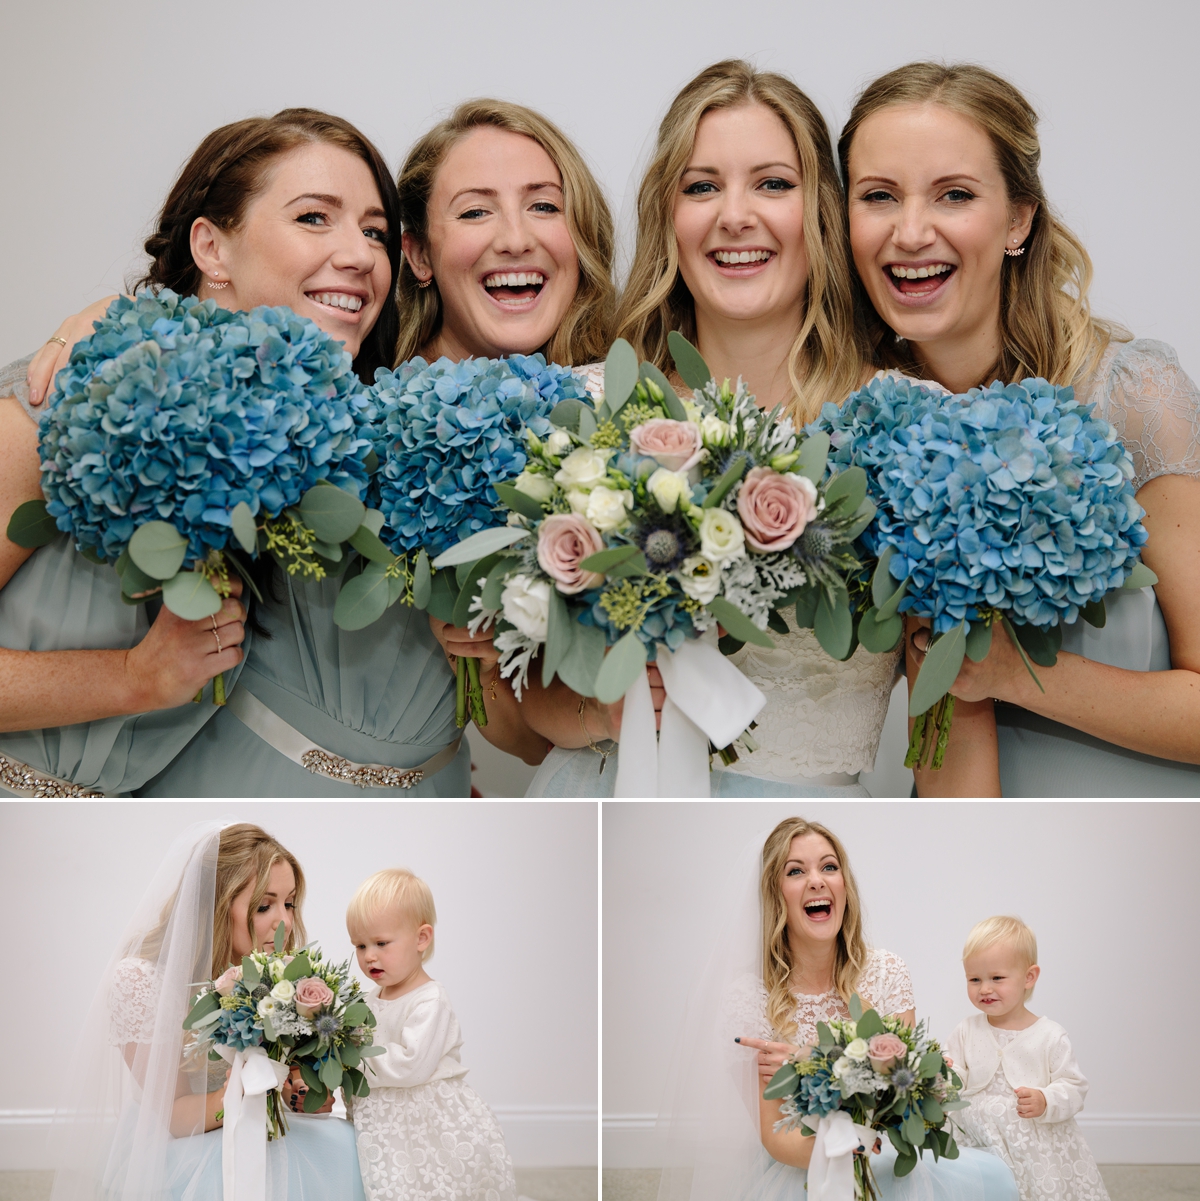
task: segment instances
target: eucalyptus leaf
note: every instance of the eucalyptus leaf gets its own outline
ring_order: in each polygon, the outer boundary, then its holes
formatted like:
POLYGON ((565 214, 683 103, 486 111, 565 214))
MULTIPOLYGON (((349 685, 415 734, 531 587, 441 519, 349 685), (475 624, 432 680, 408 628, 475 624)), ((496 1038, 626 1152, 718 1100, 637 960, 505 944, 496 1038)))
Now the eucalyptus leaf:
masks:
POLYGON ((124 596, 134 599, 142 600, 146 599, 143 594, 154 593, 160 589, 162 582, 141 571, 128 555, 121 555, 125 562, 124 569, 119 572, 121 583, 121 590, 124 596))
POLYGON ((428 606, 431 588, 431 572, 428 554, 423 549, 418 552, 413 572, 413 602, 416 607, 423 609, 428 606))
POLYGON ((1158 584, 1158 576, 1140 560, 1134 564, 1131 572, 1122 585, 1123 589, 1135 589, 1158 584))
POLYGON ((899 604, 906 594, 910 577, 906 577, 896 588, 884 603, 880 605, 877 620, 882 621, 894 616, 897 612, 899 604))
POLYGON ((368 475, 372 475, 379 469, 379 460, 378 455, 374 448, 369 448, 367 454, 363 461, 365 469, 368 475))
POLYGON ((848 1007, 851 1020, 857 1022, 863 1016, 863 1007, 861 998, 857 992, 854 992, 849 1001, 848 1007))
POLYGON ((365 1022, 370 1011, 365 1002, 356 1000, 349 1005, 343 1015, 344 1026, 351 1028, 361 1025, 365 1022))
POLYGON ((824 1021, 819 1021, 816 1027, 818 1038, 818 1046, 822 1048, 830 1047, 836 1044, 836 1040, 830 1027, 824 1021))
POLYGON ((388 548, 365 521, 348 538, 350 546, 370 561, 389 566, 398 557, 388 548))
POLYGON ((512 571, 516 561, 512 556, 501 556, 489 571, 481 595, 482 604, 485 608, 495 610, 501 608, 501 598, 507 575, 512 571))
POLYGON ((188 1013, 183 1024, 183 1029, 192 1029, 205 1017, 219 1010, 220 1004, 220 995, 211 991, 205 993, 198 998, 188 1013))
POLYGON ((678 331, 673 330, 668 333, 668 348, 680 377, 688 387, 694 390, 702 390, 712 379, 712 373, 697 348, 678 331))
POLYGON ((1056 625, 1044 630, 1032 625, 1014 623, 1014 628, 1018 639, 1032 661, 1039 666, 1050 667, 1055 666, 1062 639, 1062 625, 1056 625))
POLYGON ((501 550, 529 536, 530 531, 520 527, 500 526, 477 532, 442 553, 433 560, 432 566, 438 569, 479 560, 487 555, 501 550))
POLYGON ((582 570, 602 573, 606 573, 614 566, 631 558, 641 553, 636 545, 625 545, 605 549, 594 553, 581 561, 579 566, 582 570))
POLYGON ((597 674, 595 695, 601 703, 610 704, 620 700, 645 666, 647 655, 646 646, 632 629, 618 641, 607 654, 597 674))
POLYGON ((385 522, 384 514, 380 510, 368 508, 365 513, 362 520, 362 527, 366 527, 372 533, 379 536, 385 522))
POLYGON ((557 427, 574 432, 578 430, 581 415, 587 406, 579 398, 569 398, 557 403, 549 416, 549 421, 557 427))
POLYGON ((306 952, 299 952, 285 968, 283 979, 292 981, 311 974, 311 965, 306 952))
POLYGON ((727 632, 739 641, 752 643, 770 649, 775 645, 770 636, 760 629, 740 610, 724 597, 717 596, 707 604, 706 608, 727 632))
POLYGON ((7 537, 13 543, 24 548, 35 548, 47 545, 60 535, 54 519, 48 513, 45 500, 30 500, 16 507, 12 514, 7 529, 7 537))
POLYGON ((912 689, 909 705, 909 716, 918 717, 949 692, 960 670, 966 649, 966 625, 965 621, 931 641, 912 689))
POLYGON ((558 668, 558 676, 568 688, 581 696, 589 697, 595 695, 596 679, 605 657, 606 640, 602 631, 597 627, 574 622, 570 647, 558 668))
POLYGON ((643 381, 652 382, 663 392, 663 399, 662 403, 669 417, 677 421, 687 421, 687 415, 682 403, 674 389, 660 369, 648 362, 642 362, 640 370, 640 377, 643 381))
POLYGON ((885 1028, 878 1012, 873 1009, 868 1009, 863 1014, 861 1018, 856 1020, 856 1031, 857 1037, 868 1040, 876 1035, 885 1033, 885 1028))
POLYGON ((545 515, 542 505, 532 497, 510 484, 500 483, 494 485, 500 501, 510 509, 527 518, 534 521, 540 521, 545 515))
POLYGON ((772 1077, 763 1093, 763 1100, 774 1100, 783 1098, 792 1094, 795 1090, 798 1077, 798 1073, 793 1065, 785 1063, 776 1072, 772 1077))
POLYGON ((361 1061, 361 1055, 358 1048, 351 1043, 346 1043, 340 1048, 339 1057, 345 1070, 357 1069, 361 1061))
POLYGON ((387 607, 389 608, 400 600, 404 593, 405 587, 405 581, 400 575, 387 575, 388 590, 387 607))
POLYGON ((748 465, 748 461, 746 457, 739 456, 734 462, 719 478, 705 497, 702 503, 702 508, 709 508, 716 507, 730 489, 741 477, 748 465))
POLYGON ((253 554, 257 543, 257 528, 254 516, 248 504, 242 501, 235 506, 231 513, 231 526, 233 535, 246 553, 253 554))
POLYGON ((633 555, 623 559, 609 568, 605 573, 610 580, 638 576, 648 574, 648 565, 643 553, 639 551, 633 555))
POLYGON ((800 593, 796 601, 796 620, 799 628, 813 628, 820 592, 824 590, 815 584, 809 586, 800 593))
POLYGON ((1095 628, 1100 629, 1104 628, 1107 617, 1105 599, 1102 597, 1080 606, 1080 614, 1082 618, 1095 628))
POLYGON ((876 516, 877 508, 874 501, 867 496, 860 504, 850 525, 845 528, 843 536, 849 540, 855 539, 866 530, 876 516))
POLYGON ((878 621, 878 611, 873 605, 862 615, 858 627, 858 638, 868 652, 875 654, 889 653, 894 650, 903 634, 903 619, 898 615, 894 615, 882 621, 878 621))
POLYGON ((815 484, 819 485, 825 473, 830 445, 829 435, 823 431, 819 431, 806 437, 800 447, 800 457, 793 469, 794 473, 806 476, 815 484))
POLYGON ((177 574, 182 566, 187 550, 187 541, 172 524, 161 521, 151 521, 142 525, 134 532, 128 547, 130 558, 145 574, 158 580, 166 580, 177 574))
POLYGON ((826 513, 840 508, 842 515, 848 515, 856 511, 866 497, 868 483, 866 473, 861 467, 851 466, 843 470, 833 478, 826 490, 826 513))
POLYGON ((1024 647, 1021 642, 1012 623, 1007 617, 1002 617, 1002 623, 1014 646, 1017 650, 1027 670, 1037 686, 1044 693, 1044 688, 1040 683, 1024 647))
POLYGON ((992 640, 992 626, 985 622, 972 622, 970 626, 966 637, 965 650, 966 656, 976 663, 983 661, 989 652, 992 640))
POLYGON ((886 1126, 888 1136, 893 1146, 899 1155, 903 1156, 911 1153, 911 1150, 897 1126, 886 1126))
POLYGON ((98 565, 104 565, 108 562, 103 555, 95 548, 89 545, 84 545, 79 547, 79 552, 83 558, 92 563, 98 565))
MULTIPOLYGON (((914 1146, 920 1145, 924 1139, 925 1129, 923 1119, 917 1109, 912 1107, 901 1125, 902 1132, 908 1142, 914 1146)), ((896 1167, 899 1168, 899 1161, 896 1167)))
POLYGON ((282 955, 286 946, 287 934, 286 924, 281 920, 278 924, 274 933, 273 944, 276 955, 282 955))
POLYGON ((921 1102, 921 1110, 924 1118, 928 1122, 938 1125, 945 1120, 945 1115, 941 1107, 935 1098, 931 1097, 924 1097, 921 1102))
POLYGON ((323 1094, 326 1092, 325 1087, 320 1080, 313 1065, 305 1060, 303 1060, 299 1063, 302 1078, 310 1090, 317 1090, 323 1094))
POLYGON ((825 588, 819 588, 813 624, 814 633, 821 646, 830 657, 842 662, 850 652, 853 635, 853 620, 847 601, 841 593, 834 602, 830 602, 829 591, 825 588))
POLYGON ((884 604, 891 596, 895 588, 895 584, 890 575, 890 564, 896 553, 895 547, 889 544, 884 549, 880 555, 871 581, 872 599, 876 608, 882 608, 884 604))
POLYGON ((336 600, 333 615, 334 623, 339 629, 356 630, 365 628, 380 618, 388 606, 389 595, 387 574, 383 565, 371 561, 361 573, 343 584, 336 600))
POLYGON ((340 543, 330 543, 317 538, 313 544, 313 552, 328 562, 335 563, 340 562, 343 556, 342 548, 340 543))
POLYGON ((563 597, 556 587, 550 586, 546 640, 542 653, 542 686, 548 688, 570 648, 575 624, 572 620, 563 597))
POLYGON ((637 356, 631 344, 624 339, 618 338, 613 344, 605 360, 604 381, 604 396, 611 413, 615 415, 624 405, 632 394, 639 378, 639 372, 637 356))
POLYGON ((917 1074, 923 1079, 930 1079, 940 1073, 944 1065, 944 1059, 939 1051, 929 1051, 921 1058, 917 1074))
POLYGON ((222 609, 222 599, 207 578, 199 572, 180 572, 162 583, 163 603, 176 615, 187 620, 198 620, 215 615, 222 609))
POLYGON ((768 628, 778 634, 786 636, 789 632, 789 628, 785 619, 777 609, 771 609, 768 614, 768 628))
POLYGON ((425 608, 429 615, 452 624, 454 609, 458 596, 458 591, 453 572, 446 570, 436 572, 432 578, 428 602, 425 608))
POLYGON ((593 410, 585 406, 580 413, 577 431, 579 437, 588 443, 597 430, 597 421, 593 410))
POLYGON ((258 964, 249 956, 244 956, 242 960, 242 982, 248 989, 252 990, 261 982, 262 972, 258 964))
POLYGON ((319 1073, 320 1081, 331 1091, 340 1086, 342 1082, 343 1068, 332 1056, 325 1061, 319 1073))
POLYGON ((347 1068, 346 1075, 351 1093, 355 1097, 362 1098, 370 1095, 370 1088, 363 1072, 355 1068, 347 1068))
POLYGON ((906 1155, 898 1155, 896 1162, 893 1168, 893 1175, 897 1178, 902 1178, 912 1172, 915 1168, 917 1164, 918 1158, 914 1152, 906 1155))
POLYGON ((322 542, 337 543, 345 541, 361 526, 367 506, 342 488, 325 484, 320 484, 308 489, 300 500, 299 509, 303 521, 322 542))

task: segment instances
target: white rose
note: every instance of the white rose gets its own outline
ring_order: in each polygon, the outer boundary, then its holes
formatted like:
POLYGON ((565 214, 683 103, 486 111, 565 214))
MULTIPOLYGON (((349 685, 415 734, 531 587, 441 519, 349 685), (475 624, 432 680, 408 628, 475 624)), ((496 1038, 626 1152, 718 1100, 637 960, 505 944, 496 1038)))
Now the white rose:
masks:
POLYGON ((271 991, 270 995, 277 1000, 285 1004, 293 1000, 295 990, 295 986, 292 981, 282 980, 275 984, 271 991))
POLYGON ((261 999, 257 1004, 256 1011, 260 1017, 268 1018, 272 1018, 280 1012, 282 1008, 279 1002, 269 995, 261 999))
POLYGON ((572 511, 573 512, 581 515, 586 514, 589 501, 590 492, 577 488, 567 490, 566 497, 572 511))
POLYGON ((721 587, 721 566, 704 555, 694 555, 685 559, 677 574, 683 592, 689 597, 705 604, 715 598, 721 587))
POLYGON ((608 453, 587 447, 580 447, 570 453, 562 462, 560 468, 554 477, 556 482, 568 489, 577 488, 589 490, 602 482, 606 477, 608 453))
POLYGON ((547 635, 550 588, 548 581, 534 579, 527 575, 519 574, 508 579, 502 591, 501 602, 504 618, 528 638, 536 642, 544 642, 547 635))
POLYGON ((866 1059, 868 1055, 868 1046, 867 1041, 856 1037, 846 1046, 844 1054, 849 1058, 860 1062, 866 1059))
POLYGON ((843 1055, 834 1064, 832 1070, 832 1075, 839 1080, 849 1071, 854 1067, 854 1061, 843 1055))
POLYGON ((681 498, 686 502, 690 502, 691 492, 686 473, 670 471, 666 468, 660 467, 652 474, 647 482, 647 487, 662 511, 668 514, 675 512, 681 498))
POLYGON ((549 499, 554 494, 555 486, 552 480, 546 475, 531 473, 526 469, 511 482, 516 489, 540 503, 549 499))
POLYGON ((274 958, 269 961, 269 972, 272 982, 276 982, 281 981, 287 965, 282 959, 274 958))
POLYGON ((570 436, 565 430, 555 429, 546 440, 545 446, 548 453, 555 456, 561 456, 571 449, 572 443, 570 436))
POLYGON ((714 414, 704 416, 700 423, 702 440, 705 446, 712 447, 724 446, 730 439, 730 426, 714 414))
POLYGON ((627 521, 627 513, 633 508, 633 493, 628 490, 617 490, 606 487, 596 487, 588 495, 588 501, 585 513, 586 518, 599 532, 604 533, 621 528, 627 521))
POLYGON ((723 563, 738 557, 744 553, 744 535, 741 524, 733 514, 718 507, 704 509, 700 524, 701 552, 716 563, 723 563))

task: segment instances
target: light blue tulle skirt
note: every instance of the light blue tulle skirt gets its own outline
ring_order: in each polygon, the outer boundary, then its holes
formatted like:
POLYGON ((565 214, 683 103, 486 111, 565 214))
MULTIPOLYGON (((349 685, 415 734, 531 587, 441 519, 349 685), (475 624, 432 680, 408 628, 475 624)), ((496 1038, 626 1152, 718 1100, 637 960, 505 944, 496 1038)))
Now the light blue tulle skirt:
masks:
MULTIPOLYGON (((886 1141, 880 1154, 871 1156, 871 1165, 881 1201, 1019 1201, 1019 1193, 1012 1171, 1001 1159, 984 1151, 961 1147, 958 1159, 936 1161, 927 1153, 908 1176, 897 1178, 892 1174, 897 1154, 886 1141)), ((738 1201, 805 1201, 807 1171, 778 1163, 764 1151, 756 1167, 754 1177, 740 1194, 738 1201)))
MULTIPOLYGON (((329 1115, 289 1115, 287 1136, 267 1143, 267 1198, 284 1198, 288 1201, 365 1201, 356 1148, 354 1127, 346 1120, 329 1115)), ((222 1131, 216 1130, 202 1135, 173 1140, 168 1144, 166 1197, 173 1201, 222 1201, 222 1131)))

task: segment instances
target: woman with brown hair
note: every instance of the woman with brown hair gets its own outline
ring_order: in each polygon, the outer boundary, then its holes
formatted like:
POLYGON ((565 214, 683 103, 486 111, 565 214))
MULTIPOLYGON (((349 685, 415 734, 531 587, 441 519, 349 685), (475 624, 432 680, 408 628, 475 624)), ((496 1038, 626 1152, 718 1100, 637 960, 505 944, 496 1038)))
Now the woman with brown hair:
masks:
MULTIPOLYGON (((70 1090, 54 1117, 54 1201, 90 1201, 97 1196, 123 1201, 148 1197, 219 1201, 223 1194, 222 1151, 227 1063, 210 1061, 182 1026, 199 980, 215 979, 253 951, 270 947, 282 922, 286 949, 293 952, 306 941, 301 913, 306 882, 297 858, 257 825, 204 822, 187 829, 169 849, 102 980, 79 1043, 70 1090)), ((287 1136, 266 1144, 266 1201, 362 1201, 363 1192, 352 1125, 329 1114, 307 1115, 289 1111, 287 1136)))
MULTIPOLYGON (((814 1138, 795 1131, 776 1131, 781 1102, 761 1099, 772 1074, 801 1047, 816 1044, 818 1022, 850 1018, 849 1000, 857 993, 864 1007, 911 1024, 915 1021, 914 993, 904 960, 866 942, 861 898, 844 846, 831 829, 795 816, 782 821, 740 862, 726 926, 714 939, 714 953, 688 1003, 667 1110, 659 1116, 666 1147, 659 1201, 726 1201, 730 1196, 755 1201, 803 1201, 814 1138)), ((957 1160, 921 1161, 906 1178, 893 1177, 894 1150, 885 1138, 872 1151, 872 1166, 881 1199, 900 1201, 1018 1201, 1012 1173, 1001 1160, 982 1152, 961 1148, 957 1160)))
MULTIPOLYGON (((1041 689, 1033 682, 1008 638, 996 638, 982 664, 966 661, 952 691, 959 698, 947 761, 972 756, 1008 796, 1197 796, 1200 792, 1200 632, 1194 619, 1200 588, 1200 393, 1169 346, 1133 336, 1092 314, 1088 294, 1093 270, 1086 249, 1050 207, 1042 186, 1036 112, 1013 85, 981 67, 923 62, 900 67, 876 80, 859 96, 839 142, 860 305, 875 365, 929 378, 953 391, 1036 376, 1075 389, 1077 398, 1093 404, 1132 453, 1135 486, 1150 537, 1141 557, 1159 576, 1156 587, 1110 595, 1103 629, 1079 621, 1065 628, 1057 665, 1037 668, 1041 689), (963 711, 972 717, 973 747, 955 743, 963 711)), ((930 635, 911 622, 908 640, 908 679, 914 680, 930 635)), ((917 771, 921 794, 960 792, 944 772, 917 771)))
MULTIPOLYGON (((618 330, 643 357, 672 372, 666 335, 677 328, 695 343, 717 379, 742 377, 765 410, 780 404, 798 425, 815 418, 824 402, 840 403, 869 374, 854 323, 844 208, 828 129, 816 106, 788 79, 730 59, 703 70, 673 100, 660 126, 656 147, 638 192, 638 243, 632 273, 618 310, 618 330)), ((768 698, 752 737, 759 748, 711 774, 712 796, 866 796, 857 775, 872 769, 900 655, 872 655, 860 646, 846 663, 832 660, 811 632, 789 619, 788 634, 773 634, 774 650, 745 645, 732 660, 768 698)), ((530 723, 557 744, 540 769, 528 795, 609 795, 616 772, 598 775, 597 741, 619 738, 621 709, 557 690, 549 704, 534 687, 527 701, 530 723)))

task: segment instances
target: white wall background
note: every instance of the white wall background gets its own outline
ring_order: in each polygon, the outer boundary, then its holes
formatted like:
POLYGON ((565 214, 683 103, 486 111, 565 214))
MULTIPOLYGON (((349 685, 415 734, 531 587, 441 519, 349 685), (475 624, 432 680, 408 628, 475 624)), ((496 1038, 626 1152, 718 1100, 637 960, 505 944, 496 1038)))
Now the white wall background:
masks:
POLYGON ((1196 916, 1200 909, 1200 877, 1194 862, 1200 839, 1200 803, 900 803, 793 801, 759 803, 607 803, 603 812, 604 883, 603 1044, 604 1162, 606 1166, 656 1166, 653 1126, 679 1021, 690 987, 723 923, 722 905, 733 864, 744 847, 763 838, 780 819, 797 814, 826 824, 844 843, 862 894, 868 943, 899 953, 913 974, 917 1013, 943 1036, 971 1012, 961 967, 961 948, 973 923, 996 913, 1016 913, 1033 926, 1043 973, 1030 1006, 1066 1027, 1091 1088, 1080 1123, 1101 1163, 1200 1163, 1199 1050, 1191 1034, 1200 970, 1196 916))
POLYGON ((597 806, 586 803, 318 802, 230 803, 7 803, 0 806, 0 958, 23 983, 0 991, 0 1029, 8 1030, 11 1053, 0 1076, 0 1170, 46 1167, 41 1142, 44 1124, 70 1071, 75 1024, 164 850, 189 823, 210 818, 261 824, 297 856, 309 882, 304 914, 307 931, 333 958, 353 957, 343 918, 351 894, 366 876, 386 866, 407 866, 429 882, 438 911, 437 946, 428 970, 446 985, 462 1026, 469 1081, 500 1119, 517 1166, 591 1166, 597 1163, 597 806))
POLYGON ((65 314, 113 290, 139 261, 138 247, 179 166, 212 127, 297 103, 329 109, 359 124, 395 166, 417 136, 454 103, 471 95, 495 95, 535 106, 563 126, 590 158, 615 207, 627 213, 641 157, 669 99, 697 70, 717 59, 738 54, 795 77, 839 130, 857 90, 882 71, 919 57, 978 61, 999 71, 1023 88, 1043 116, 1044 173, 1050 196, 1089 247, 1096 263, 1095 307, 1146 335, 1174 343, 1194 377, 1200 374, 1195 280, 1200 272, 1200 228, 1194 214, 1200 168, 1194 149, 1200 82, 1194 61, 1200 10, 1187 0, 1081 6, 1058 0, 1014 0, 1000 7, 977 0, 865 0, 852 4, 807 0, 690 0, 529 1, 518 6, 475 0, 448 3, 213 0, 200 4, 114 0, 101 5, 71 0, 0 6, 4 101, 0 135, 0 252, 6 301, 0 336, 0 364, 41 345, 65 314))

